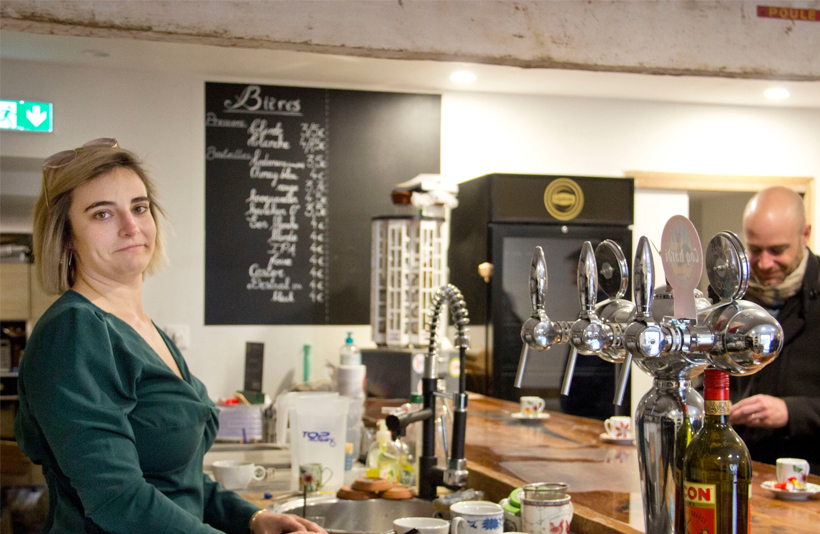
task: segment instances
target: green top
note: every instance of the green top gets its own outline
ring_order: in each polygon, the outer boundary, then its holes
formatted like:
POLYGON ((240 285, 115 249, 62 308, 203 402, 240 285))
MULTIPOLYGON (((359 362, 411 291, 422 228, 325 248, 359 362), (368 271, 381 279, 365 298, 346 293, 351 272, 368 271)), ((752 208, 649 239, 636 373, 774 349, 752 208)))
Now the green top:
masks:
POLYGON ((218 412, 202 383, 192 376, 178 348, 160 331, 184 378, 179 379, 135 330, 113 315, 102 310, 74 291, 68 291, 49 308, 34 328, 21 363, 19 375, 19 407, 14 430, 21 450, 36 464, 42 464, 49 491, 49 510, 44 533, 152 533, 209 534, 220 531, 247 534, 249 518, 258 508, 212 481, 203 471, 203 457, 217 436, 218 412))

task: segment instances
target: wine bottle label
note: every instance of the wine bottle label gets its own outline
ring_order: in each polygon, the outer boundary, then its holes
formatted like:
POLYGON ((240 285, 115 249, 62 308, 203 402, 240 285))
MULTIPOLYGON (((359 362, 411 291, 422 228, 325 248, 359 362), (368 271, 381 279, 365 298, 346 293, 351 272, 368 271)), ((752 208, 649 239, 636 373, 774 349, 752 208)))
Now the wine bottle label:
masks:
POLYGON ((717 497, 715 484, 702 484, 685 481, 683 486, 684 500, 684 513, 686 528, 686 534, 700 534, 704 532, 715 533, 716 521, 716 505, 717 497))
POLYGON ((731 406, 731 401, 727 400, 706 400, 704 406, 704 413, 708 415, 729 415, 730 410, 731 406))

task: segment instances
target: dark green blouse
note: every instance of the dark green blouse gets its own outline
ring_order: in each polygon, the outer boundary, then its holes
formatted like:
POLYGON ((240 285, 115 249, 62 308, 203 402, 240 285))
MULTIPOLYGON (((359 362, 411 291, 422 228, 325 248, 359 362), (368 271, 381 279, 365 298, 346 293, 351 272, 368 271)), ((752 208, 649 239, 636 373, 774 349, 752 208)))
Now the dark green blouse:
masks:
POLYGON ((258 509, 234 493, 223 489, 203 473, 203 457, 217 435, 218 413, 203 384, 192 376, 178 348, 160 331, 184 378, 179 379, 135 330, 113 315, 105 312, 77 293, 69 290, 51 306, 35 326, 21 362, 19 377, 19 409, 14 427, 20 448, 35 464, 42 464, 50 495, 50 508, 44 533, 215 533, 247 534, 249 517, 258 509))

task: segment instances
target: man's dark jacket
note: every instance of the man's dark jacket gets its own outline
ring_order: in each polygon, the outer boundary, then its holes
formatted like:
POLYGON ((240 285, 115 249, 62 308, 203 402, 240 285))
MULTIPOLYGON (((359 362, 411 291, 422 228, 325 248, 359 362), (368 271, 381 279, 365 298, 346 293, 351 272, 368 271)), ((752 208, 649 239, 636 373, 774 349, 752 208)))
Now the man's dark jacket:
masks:
POLYGON ((759 372, 750 377, 731 378, 732 402, 757 394, 765 394, 784 399, 788 408, 789 420, 785 428, 774 429, 737 426, 736 429, 747 445, 754 460, 774 464, 778 458, 785 457, 804 458, 810 462, 812 474, 820 474, 820 258, 807 250, 809 256, 801 290, 786 301, 777 318, 784 330, 784 348, 778 357, 759 372))

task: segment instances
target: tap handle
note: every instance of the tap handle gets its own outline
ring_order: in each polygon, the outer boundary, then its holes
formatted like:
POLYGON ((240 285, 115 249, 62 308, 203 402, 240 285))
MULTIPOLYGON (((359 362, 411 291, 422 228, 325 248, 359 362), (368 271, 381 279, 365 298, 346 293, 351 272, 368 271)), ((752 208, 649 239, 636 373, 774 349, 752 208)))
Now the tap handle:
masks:
POLYGON ((626 351, 616 386, 616 389, 613 403, 619 406, 622 405, 626 387, 631 369, 632 359, 633 357, 631 352, 626 351))
POLYGON ((534 252, 531 266, 529 282, 533 314, 533 317, 546 317, 545 312, 545 307, 548 284, 547 266, 543 250, 540 246, 536 246, 534 252))
POLYGON ((581 309, 581 318, 587 319, 594 314, 594 308, 597 301, 598 284, 596 260, 592 246, 589 241, 585 241, 581 249, 577 273, 577 284, 581 309))
POLYGON ((561 394, 566 396, 569 395, 570 387, 573 376, 578 353, 577 349, 573 346, 572 346, 568 355, 567 365, 563 379, 561 391, 561 394))
POLYGON ((647 237, 642 236, 639 240, 633 265, 633 296, 636 312, 636 318, 641 319, 646 319, 651 318, 651 304, 654 287, 654 263, 650 243, 647 237))
POLYGON ((621 299, 626 293, 628 285, 628 277, 629 269, 627 261, 622 249, 615 241, 607 239, 599 243, 595 248, 595 257, 598 275, 598 283, 602 291, 611 299, 621 299))

